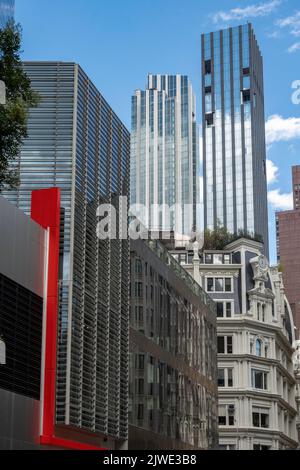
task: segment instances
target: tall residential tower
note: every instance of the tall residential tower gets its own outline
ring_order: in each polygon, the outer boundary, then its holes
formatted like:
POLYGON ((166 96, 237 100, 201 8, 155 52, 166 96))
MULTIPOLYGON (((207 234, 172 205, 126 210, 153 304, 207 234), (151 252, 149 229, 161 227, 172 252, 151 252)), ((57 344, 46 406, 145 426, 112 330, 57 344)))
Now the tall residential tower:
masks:
POLYGON ((203 117, 204 184, 205 228, 214 229, 219 224, 227 227, 229 231, 234 233, 241 230, 260 235, 263 239, 265 252, 268 256, 268 221, 265 130, 263 78, 263 61, 251 23, 241 26, 202 35, 202 83, 203 117))
POLYGON ((8 21, 14 17, 15 0, 0 0, 0 28, 4 28, 8 21))
POLYGON ((195 110, 195 98, 188 77, 179 75, 148 75, 148 86, 146 90, 137 90, 132 99, 131 193, 131 205, 139 204, 145 207, 144 214, 140 216, 143 223, 150 230, 162 232, 170 231, 177 233, 177 240, 186 240, 198 224, 197 205, 199 193, 198 186, 199 182, 198 143, 195 110), (170 217, 166 214, 171 209, 170 217))

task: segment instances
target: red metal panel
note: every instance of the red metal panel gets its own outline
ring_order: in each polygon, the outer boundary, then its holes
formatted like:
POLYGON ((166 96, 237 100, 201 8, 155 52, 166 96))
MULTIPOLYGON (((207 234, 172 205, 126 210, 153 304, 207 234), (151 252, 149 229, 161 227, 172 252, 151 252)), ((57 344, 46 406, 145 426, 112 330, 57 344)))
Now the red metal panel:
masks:
POLYGON ((45 445, 59 447, 66 449, 83 450, 106 450, 96 446, 55 437, 55 412, 56 390, 56 367, 57 345, 58 302, 59 264, 60 221, 60 188, 52 188, 44 190, 37 190, 32 192, 31 211, 31 218, 39 224, 45 229, 49 229, 48 278, 46 309, 45 359, 44 378, 43 417, 42 430, 42 434, 40 438, 40 444, 45 445))
POLYGON ((43 436, 41 438, 41 444, 49 446, 53 446, 58 447, 65 449, 77 450, 88 451, 104 451, 108 449, 102 449, 98 447, 91 445, 73 441, 63 439, 54 437, 50 438, 49 439, 43 436))
POLYGON ((59 269, 59 247, 60 225, 60 190, 57 188, 33 191, 32 195, 31 210, 31 218, 41 225, 44 229, 49 229, 48 278, 46 309, 46 326, 45 349, 45 365, 43 406, 43 424, 42 435, 51 439, 54 435, 55 409, 56 382, 57 323, 58 319, 58 291, 59 269))

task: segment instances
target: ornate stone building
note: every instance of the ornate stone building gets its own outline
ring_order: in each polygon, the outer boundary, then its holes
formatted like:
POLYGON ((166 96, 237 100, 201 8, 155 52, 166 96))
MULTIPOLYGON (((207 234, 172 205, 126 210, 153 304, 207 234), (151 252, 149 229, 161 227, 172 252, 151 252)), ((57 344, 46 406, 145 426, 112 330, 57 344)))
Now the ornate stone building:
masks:
POLYGON ((217 304, 218 358, 219 412, 220 449, 250 450, 292 449, 297 447, 296 414, 296 383, 293 368, 293 361, 295 334, 292 313, 285 295, 281 274, 276 267, 270 268, 266 258, 262 253, 262 245, 252 240, 241 239, 225 247, 224 251, 209 251, 202 253, 195 251, 177 251, 172 254, 209 294, 217 304))

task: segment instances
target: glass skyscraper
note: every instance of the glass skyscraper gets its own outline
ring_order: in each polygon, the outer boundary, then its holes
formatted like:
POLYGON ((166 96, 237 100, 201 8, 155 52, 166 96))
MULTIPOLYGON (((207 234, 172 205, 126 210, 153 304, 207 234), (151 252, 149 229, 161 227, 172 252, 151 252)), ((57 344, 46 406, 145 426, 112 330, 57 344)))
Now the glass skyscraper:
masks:
POLYGON ((195 112, 195 99, 192 88, 187 76, 175 75, 150 75, 148 77, 148 86, 146 90, 137 90, 132 100, 131 181, 131 205, 140 204, 146 208, 142 221, 148 229, 161 232, 170 231, 175 233, 178 240, 188 239, 191 232, 198 224, 197 206, 199 193, 199 173, 198 140, 195 112), (152 205, 173 208, 177 203, 177 210, 172 210, 169 218, 165 210, 151 210, 152 205))
POLYGON ((263 61, 251 23, 245 25, 202 35, 202 87, 203 123, 204 181, 204 219, 206 228, 213 229, 219 224, 227 227, 230 232, 237 232, 241 230, 260 235, 263 239, 266 254, 268 254, 268 224, 265 125, 263 79, 263 61))
POLYGON ((97 207, 101 204, 114 204, 118 215, 122 209, 118 196, 129 196, 129 178, 130 134, 82 69, 77 64, 56 62, 34 62, 23 65, 33 87, 42 97, 38 107, 30 112, 28 134, 17 162, 20 172, 20 185, 17 190, 7 191, 4 195, 19 208, 30 213, 31 190, 59 187, 61 191, 61 212, 58 347, 56 385, 56 426, 59 434, 63 426, 64 437, 70 437, 71 429, 87 431, 104 447, 114 448, 127 439, 128 415, 129 293, 129 240, 99 240, 96 233, 97 223, 97 207))
POLYGON ((14 17, 15 0, 0 0, 0 28, 4 28, 8 21, 14 17))

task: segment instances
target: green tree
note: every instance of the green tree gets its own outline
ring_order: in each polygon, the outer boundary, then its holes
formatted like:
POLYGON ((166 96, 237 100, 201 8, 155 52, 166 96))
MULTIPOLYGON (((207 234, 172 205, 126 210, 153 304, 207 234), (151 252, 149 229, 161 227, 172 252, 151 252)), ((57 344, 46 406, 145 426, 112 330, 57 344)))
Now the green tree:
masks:
POLYGON ((6 105, 0 105, 0 193, 4 187, 11 188, 17 187, 19 183, 18 169, 14 163, 16 158, 19 154, 21 145, 23 141, 27 136, 27 126, 29 109, 37 106, 39 102, 39 96, 31 87, 31 83, 22 66, 22 62, 20 57, 21 51, 22 30, 20 26, 11 21, 6 28, 0 30, 0 79, 5 83, 6 89, 6 105))
POLYGON ((216 228, 213 230, 206 229, 204 233, 204 245, 203 250, 222 250, 229 244, 241 238, 244 238, 260 242, 264 242, 261 236, 257 234, 253 234, 248 232, 249 231, 240 230, 236 233, 230 233, 226 227, 222 226, 220 222, 218 221, 216 228))

